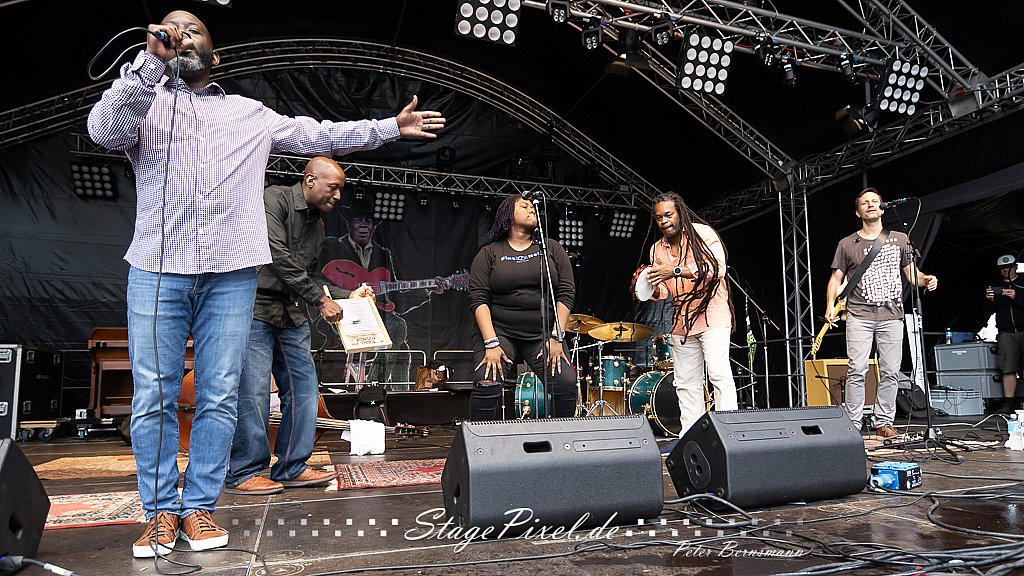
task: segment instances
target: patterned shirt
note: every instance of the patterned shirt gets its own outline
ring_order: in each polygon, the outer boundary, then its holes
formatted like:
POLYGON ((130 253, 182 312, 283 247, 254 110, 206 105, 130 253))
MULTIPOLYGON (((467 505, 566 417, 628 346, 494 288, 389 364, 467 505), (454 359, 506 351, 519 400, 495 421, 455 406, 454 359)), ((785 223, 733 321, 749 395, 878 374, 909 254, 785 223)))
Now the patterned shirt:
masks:
POLYGON ((396 119, 343 122, 319 122, 309 117, 284 117, 252 99, 226 93, 216 82, 194 92, 180 79, 176 86, 164 75, 165 65, 161 59, 144 51, 122 68, 120 74, 89 114, 88 127, 91 138, 99 145, 126 153, 134 168, 137 184, 137 211, 133 240, 124 258, 133 266, 146 271, 185 274, 220 273, 271 263, 263 198, 265 170, 271 151, 331 156, 372 149, 400 137, 396 119), (164 195, 165 171, 169 163, 164 195))
MULTIPOLYGON (((903 304, 902 300, 903 282, 903 269, 910 264, 911 251, 908 238, 905 233, 892 231, 889 235, 885 243, 864 273, 857 285, 848 296, 846 308, 850 316, 863 320, 880 321, 903 319, 903 304)), ((860 265, 875 242, 862 237, 856 232, 839 241, 831 268, 843 271, 845 277, 849 278, 860 265)))
MULTIPOLYGON (((704 314, 695 320, 691 329, 687 330, 685 325, 686 313, 691 312, 698 306, 698 302, 690 302, 685 312, 680 314, 673 328, 672 333, 679 336, 690 334, 699 334, 711 329, 732 328, 732 315, 729 303, 729 293, 725 275, 726 267, 724 247, 718 235, 710 226, 694 223, 694 229, 711 251, 718 265, 718 277, 703 280, 714 284, 714 293, 704 314)), ((659 240, 650 248, 650 262, 655 265, 688 266, 692 272, 696 270, 696 263, 692 251, 687 251, 687 238, 683 233, 679 253, 675 252, 665 238, 659 240), (686 253, 685 259, 680 255, 686 253)), ((670 279, 658 286, 653 298, 657 300, 664 299, 692 291, 696 284, 690 279, 678 277, 670 279)))

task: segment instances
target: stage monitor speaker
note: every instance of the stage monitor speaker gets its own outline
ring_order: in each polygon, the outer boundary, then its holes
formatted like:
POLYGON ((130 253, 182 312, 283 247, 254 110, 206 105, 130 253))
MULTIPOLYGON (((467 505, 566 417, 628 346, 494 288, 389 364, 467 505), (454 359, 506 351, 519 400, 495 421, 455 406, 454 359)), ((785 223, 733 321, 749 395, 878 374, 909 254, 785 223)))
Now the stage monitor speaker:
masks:
MULTIPOLYGON (((0 556, 13 555, 31 557, 36 555, 50 505, 47 495, 37 475, 21 451, 12 439, 2 439, 0 443, 0 492, 3 496, 0 500, 0 556)), ((0 570, 0 576, 6 576, 15 572, 0 570)))
POLYGON ((665 462, 679 497, 710 492, 740 507, 769 505, 839 497, 860 492, 866 484, 867 470, 863 439, 840 406, 710 412, 701 417, 682 437, 665 462))
MULTIPOLYGON (((807 406, 815 406, 841 405, 844 399, 844 391, 848 368, 848 360, 844 358, 828 359, 805 360, 804 365, 805 375, 807 406)), ((870 359, 868 370, 865 376, 865 406, 873 408, 875 402, 879 377, 879 371, 877 363, 874 359, 870 359)))
POLYGON ((465 528, 492 529, 491 539, 522 534, 529 529, 536 531, 544 527, 587 527, 622 524, 659 516, 665 500, 661 456, 646 417, 636 415, 623 417, 466 422, 461 425, 452 443, 441 479, 446 514, 453 524, 465 528))

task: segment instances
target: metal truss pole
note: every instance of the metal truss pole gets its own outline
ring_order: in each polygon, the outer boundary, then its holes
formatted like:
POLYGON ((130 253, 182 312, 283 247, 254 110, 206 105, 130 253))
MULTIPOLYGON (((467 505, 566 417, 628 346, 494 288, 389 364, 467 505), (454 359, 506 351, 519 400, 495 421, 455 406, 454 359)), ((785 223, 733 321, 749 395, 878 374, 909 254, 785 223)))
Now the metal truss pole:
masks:
MULTIPOLYGON (((575 186, 448 173, 411 168, 364 163, 350 163, 342 161, 347 183, 373 186, 381 186, 408 192, 488 197, 498 197, 530 191, 542 191, 549 200, 560 203, 584 206, 636 209, 641 207, 642 198, 628 191, 575 186)), ((301 177, 309 157, 282 154, 271 154, 265 173, 276 176, 301 177)), ((88 136, 77 133, 74 137, 74 153, 80 156, 108 159, 114 161, 125 161, 124 155, 101 147, 92 142, 88 136)))
POLYGON ((814 334, 813 297, 810 258, 806 193, 804 189, 793 185, 788 181, 784 188, 777 191, 782 263, 783 289, 785 305, 785 339, 788 402, 790 407, 806 404, 806 384, 803 375, 803 361, 809 350, 808 339, 814 334))

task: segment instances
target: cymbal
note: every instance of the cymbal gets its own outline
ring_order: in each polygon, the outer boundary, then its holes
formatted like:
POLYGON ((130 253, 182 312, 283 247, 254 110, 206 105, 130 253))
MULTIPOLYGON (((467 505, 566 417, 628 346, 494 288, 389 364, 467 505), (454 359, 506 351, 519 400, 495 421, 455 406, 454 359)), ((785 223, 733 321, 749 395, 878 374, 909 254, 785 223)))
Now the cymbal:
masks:
POLYGON ((589 330, 604 323, 604 321, 595 317, 583 314, 570 314, 565 329, 566 331, 575 332, 582 334, 587 334, 589 330))
POLYGON ((650 338, 654 333, 653 329, 645 325, 637 323, 621 322, 612 322, 591 328, 588 335, 596 339, 606 341, 627 342, 631 342, 643 340, 650 338))

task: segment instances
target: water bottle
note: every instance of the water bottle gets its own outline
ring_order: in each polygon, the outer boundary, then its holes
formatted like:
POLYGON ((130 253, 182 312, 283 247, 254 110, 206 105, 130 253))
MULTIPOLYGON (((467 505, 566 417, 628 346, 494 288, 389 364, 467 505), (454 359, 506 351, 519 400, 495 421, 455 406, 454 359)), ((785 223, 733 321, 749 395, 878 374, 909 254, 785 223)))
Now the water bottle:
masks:
POLYGON ((953 342, 953 337, 952 333, 951 328, 947 327, 945 331, 945 344, 952 344, 953 342))
POLYGON ((1009 438, 1004 445, 1007 449, 1020 451, 1024 449, 1024 436, 1022 433, 1021 423, 1016 414, 1012 414, 1009 418, 1008 425, 1009 438))

